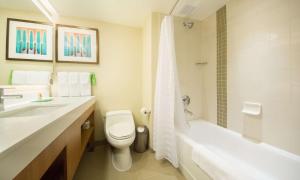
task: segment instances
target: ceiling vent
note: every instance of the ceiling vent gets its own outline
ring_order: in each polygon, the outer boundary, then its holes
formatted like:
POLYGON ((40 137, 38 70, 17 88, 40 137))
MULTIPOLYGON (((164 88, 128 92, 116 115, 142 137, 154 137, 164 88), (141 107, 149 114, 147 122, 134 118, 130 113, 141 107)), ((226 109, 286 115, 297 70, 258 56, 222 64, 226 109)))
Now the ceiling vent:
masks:
POLYGON ((175 12, 175 15, 183 17, 190 17, 196 13, 199 9, 201 6, 201 1, 197 0, 180 0, 175 12))
POLYGON ((178 13, 182 16, 189 16, 193 14, 197 8, 198 7, 188 4, 185 5, 180 9, 178 13))

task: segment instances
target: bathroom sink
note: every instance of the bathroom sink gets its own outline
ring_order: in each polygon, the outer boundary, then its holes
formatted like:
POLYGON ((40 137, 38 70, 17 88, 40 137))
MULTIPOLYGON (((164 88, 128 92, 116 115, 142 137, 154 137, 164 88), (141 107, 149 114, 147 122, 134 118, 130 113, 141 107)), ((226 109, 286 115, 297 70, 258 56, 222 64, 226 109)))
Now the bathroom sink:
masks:
POLYGON ((31 105, 16 109, 2 112, 0 112, 0 118, 4 118, 19 117, 37 116, 48 115, 48 114, 57 110, 62 107, 66 106, 66 104, 52 104, 50 105, 31 105))

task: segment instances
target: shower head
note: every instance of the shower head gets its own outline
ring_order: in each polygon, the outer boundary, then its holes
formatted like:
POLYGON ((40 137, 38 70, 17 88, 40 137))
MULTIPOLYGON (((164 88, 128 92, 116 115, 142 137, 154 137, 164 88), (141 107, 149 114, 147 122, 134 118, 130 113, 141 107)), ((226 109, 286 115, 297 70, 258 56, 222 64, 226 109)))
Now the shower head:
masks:
POLYGON ((194 23, 195 22, 189 21, 185 21, 184 20, 183 25, 186 29, 191 29, 193 27, 194 23))

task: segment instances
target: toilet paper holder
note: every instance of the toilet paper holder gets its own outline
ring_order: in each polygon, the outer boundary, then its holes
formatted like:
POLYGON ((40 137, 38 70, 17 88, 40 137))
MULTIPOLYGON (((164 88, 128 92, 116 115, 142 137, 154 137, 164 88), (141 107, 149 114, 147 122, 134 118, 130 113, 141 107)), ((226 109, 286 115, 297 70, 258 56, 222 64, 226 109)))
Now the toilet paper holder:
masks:
POLYGON ((151 110, 148 109, 144 107, 142 107, 140 111, 140 113, 144 116, 149 116, 151 114, 151 110))

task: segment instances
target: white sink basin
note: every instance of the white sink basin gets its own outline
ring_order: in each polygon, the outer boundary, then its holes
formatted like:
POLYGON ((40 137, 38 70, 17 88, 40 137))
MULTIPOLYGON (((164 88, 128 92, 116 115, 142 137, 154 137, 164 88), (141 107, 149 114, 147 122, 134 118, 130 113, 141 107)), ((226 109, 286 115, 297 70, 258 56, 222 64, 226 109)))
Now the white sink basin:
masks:
POLYGON ((30 105, 20 108, 12 110, 1 112, 0 113, 0 118, 21 117, 36 116, 49 115, 49 113, 50 113, 57 110, 62 107, 66 106, 66 104, 52 104, 50 105, 30 105))

